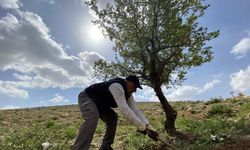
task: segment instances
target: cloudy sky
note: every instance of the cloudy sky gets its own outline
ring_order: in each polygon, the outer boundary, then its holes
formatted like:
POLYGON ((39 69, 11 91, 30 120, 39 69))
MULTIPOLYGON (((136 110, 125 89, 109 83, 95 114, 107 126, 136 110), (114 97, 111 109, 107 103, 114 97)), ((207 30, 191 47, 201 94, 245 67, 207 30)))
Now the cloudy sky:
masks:
MULTIPOLYGON (((91 23, 93 16, 82 0, 69 1, 67 0, 38 0, 34 1, 14 0, 0 0, 0 109, 31 107, 41 106, 73 104, 77 103, 77 96, 80 91, 90 84, 97 82, 97 80, 91 77, 92 67, 95 61, 101 59, 111 60, 115 57, 112 50, 113 43, 103 37, 99 29, 91 23)), ((207 26, 210 31, 220 29, 220 37, 207 44, 213 45, 214 57, 212 62, 204 64, 189 71, 187 75, 187 79, 182 86, 167 90, 163 87, 165 94, 169 100, 207 100, 213 97, 230 97, 230 92, 241 92, 250 95, 250 19, 250 0, 223 0, 217 1, 207 0, 211 5, 204 17, 200 19, 200 24, 207 26)), ((144 87, 144 90, 138 90, 136 97, 136 101, 158 101, 150 87, 144 87)))

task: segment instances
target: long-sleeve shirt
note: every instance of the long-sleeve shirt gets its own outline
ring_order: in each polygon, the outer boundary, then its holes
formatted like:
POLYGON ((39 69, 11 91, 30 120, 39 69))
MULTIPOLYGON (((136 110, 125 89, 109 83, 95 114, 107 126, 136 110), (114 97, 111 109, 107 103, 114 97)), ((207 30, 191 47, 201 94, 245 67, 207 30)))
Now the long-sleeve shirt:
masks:
POLYGON ((109 86, 109 89, 115 100, 117 104, 118 108, 118 109, 125 118, 130 121, 135 125, 136 125, 138 129, 143 130, 147 127, 145 125, 149 123, 149 122, 144 115, 137 106, 134 99, 132 93, 130 97, 126 102, 125 93, 122 86, 118 83, 114 83, 109 86))

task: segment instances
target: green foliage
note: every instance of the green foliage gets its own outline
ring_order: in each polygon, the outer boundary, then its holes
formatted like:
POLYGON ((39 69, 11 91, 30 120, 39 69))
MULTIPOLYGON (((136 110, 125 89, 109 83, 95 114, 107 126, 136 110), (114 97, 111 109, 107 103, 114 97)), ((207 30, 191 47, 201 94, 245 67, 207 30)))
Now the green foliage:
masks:
POLYGON ((35 128, 27 129, 22 129, 18 131, 16 131, 12 133, 7 136, 4 142, 6 142, 3 144, 1 143, 3 147, 1 148, 4 149, 8 150, 15 149, 25 149, 29 150, 36 149, 42 149, 42 142, 47 140, 46 139, 45 132, 44 132, 43 128, 33 127, 35 128))
POLYGON ((209 32, 207 28, 199 25, 198 18, 204 15, 205 11, 209 6, 202 3, 203 1, 192 0, 186 1, 167 1, 151 0, 115 1, 112 3, 107 3, 106 7, 102 9, 98 9, 98 0, 90 0, 85 3, 96 13, 97 17, 98 18, 92 21, 103 29, 105 35, 115 42, 115 46, 113 49, 116 53, 116 57, 115 61, 108 62, 103 60, 96 62, 95 69, 95 76, 106 79, 116 76, 125 76, 129 74, 135 74, 139 76, 144 84, 154 87, 155 82, 160 85, 165 84, 165 85, 174 84, 180 84, 185 78, 186 70, 191 67, 198 66, 205 62, 209 62, 213 56, 212 47, 205 44, 207 42, 215 38, 219 35, 219 31, 209 32), (172 74, 177 74, 176 78, 173 78, 172 74))
POLYGON ((42 143, 47 142, 48 142, 52 144, 50 149, 56 150, 59 149, 69 149, 70 145, 68 142, 76 137, 76 128, 72 126, 68 127, 67 126, 63 124, 59 124, 51 123, 51 121, 48 123, 50 124, 49 129, 48 127, 41 124, 40 125, 36 125, 30 128, 21 129, 21 130, 13 132, 8 134, 4 140, 0 142, 0 149, 9 150, 17 149, 18 150, 23 150, 23 149, 27 150, 42 149, 42 143))
POLYGON ((46 124, 46 128, 49 128, 54 126, 55 125, 55 121, 53 120, 48 120, 46 124))
POLYGON ((70 127, 70 128, 65 129, 64 134, 67 139, 70 140, 74 139, 76 137, 76 133, 75 128, 70 127))
MULTIPOLYGON (((153 88, 159 94, 156 94, 161 101, 167 101, 161 90, 162 85, 164 85, 168 88, 172 85, 179 85, 184 81, 187 70, 192 67, 199 66, 204 63, 212 60, 213 56, 212 47, 206 44, 209 41, 218 37, 220 31, 215 31, 209 32, 207 27, 200 26, 198 21, 199 17, 202 17, 209 5, 203 4, 203 0, 178 0, 174 1, 146 0, 129 0, 124 1, 118 0, 111 3, 107 3, 106 7, 100 9, 98 6, 98 0, 90 0, 85 2, 95 14, 97 16, 93 23, 97 24, 103 31, 104 35, 110 38, 115 44, 114 49, 116 56, 114 61, 101 60, 95 63, 94 70, 94 76, 106 80, 112 77, 124 77, 130 74, 135 74, 140 78, 143 85, 147 85, 153 88)), ((168 110, 168 112, 173 112, 175 111, 168 110)), ((169 115, 174 115, 174 113, 169 115)))
POLYGON ((186 149, 212 149, 212 148, 217 142, 221 142, 230 143, 235 141, 237 137, 235 133, 240 130, 246 131, 249 129, 246 125, 246 121, 242 118, 235 121, 234 119, 230 120, 224 119, 220 116, 215 117, 203 120, 197 120, 189 118, 182 118, 178 119, 176 123, 178 127, 185 131, 189 132, 196 135, 198 137, 190 144, 186 145, 186 143, 181 143, 177 146, 182 147, 186 147, 186 149), (211 135, 214 135, 219 138, 222 138, 222 141, 214 141, 211 139, 211 135))
POLYGON ((17 124, 20 123, 21 118, 15 117, 14 119, 13 117, 13 122, 17 124))
POLYGON ((215 104, 217 105, 212 105, 211 109, 208 111, 207 116, 209 117, 221 115, 222 116, 227 116, 229 117, 233 115, 233 111, 229 106, 221 104, 215 104))
POLYGON ((242 116, 249 115, 250 117, 250 102, 246 102, 242 105, 241 104, 240 110, 242 110, 238 113, 242 116))
POLYGON ((210 105, 208 104, 213 104, 222 102, 223 98, 222 100, 222 97, 215 97, 213 98, 212 98, 208 101, 204 104, 210 105))
POLYGON ((250 111, 250 102, 248 102, 243 105, 241 107, 242 110, 246 110, 250 111))
POLYGON ((143 137, 144 136, 139 134, 141 133, 135 133, 134 131, 134 133, 128 136, 124 139, 124 144, 123 142, 124 148, 125 146, 127 150, 133 149, 137 149, 141 148, 142 149, 146 147, 146 144, 144 143, 152 143, 152 141, 150 141, 150 139, 143 137))
MULTIPOLYGON (((165 131, 163 126, 165 117, 161 110, 160 103, 142 103, 139 105, 151 124, 159 133, 162 138, 170 140, 177 149, 182 149, 187 150, 192 149, 196 150, 205 149, 213 149, 213 146, 220 144, 236 143, 239 139, 239 138, 250 134, 250 123, 247 117, 249 113, 250 104, 249 100, 244 100, 244 104, 242 105, 233 104, 232 111, 238 108, 238 112, 234 112, 234 115, 228 116, 226 112, 230 112, 228 106, 231 106, 231 101, 225 101, 207 106, 204 111, 213 112, 211 116, 207 117, 202 117, 196 114, 188 115, 188 114, 184 117, 177 117, 176 126, 179 130, 196 135, 196 138, 190 142, 182 141, 168 135, 165 131), (216 136, 218 140, 212 140, 211 135, 216 136), (224 106, 228 107, 225 110, 224 106)), ((10 127, 6 121, 7 115, 1 112, 2 119, 4 128, 0 127, 0 150, 11 150, 15 149, 20 150, 26 149, 24 150, 42 149, 42 143, 47 142, 52 144, 49 150, 68 150, 73 143, 80 126, 84 119, 76 117, 72 120, 72 116, 80 115, 78 111, 71 115, 63 121, 57 120, 48 120, 44 119, 44 122, 36 123, 37 116, 32 119, 33 125, 25 128, 22 126, 23 122, 17 127, 10 127), (48 127, 46 126, 49 124, 53 124, 48 127)), ((114 149, 134 150, 156 149, 154 150, 160 149, 160 142, 157 143, 153 141, 148 137, 136 131, 136 127, 124 119, 119 113, 119 120, 115 140, 113 146, 114 149)), ((105 124, 100 119, 90 150, 98 149, 98 148, 102 141, 102 138, 105 132, 105 124)), ((203 107, 197 107, 201 103, 181 102, 173 103, 176 108, 181 107, 186 108, 191 105, 199 109, 203 110, 203 107)), ((188 112, 184 108, 181 113, 188 112)), ((19 118, 22 112, 15 117, 19 118)), ((32 110, 30 113, 34 113, 32 110)), ((60 109, 55 111, 60 111, 60 109)))

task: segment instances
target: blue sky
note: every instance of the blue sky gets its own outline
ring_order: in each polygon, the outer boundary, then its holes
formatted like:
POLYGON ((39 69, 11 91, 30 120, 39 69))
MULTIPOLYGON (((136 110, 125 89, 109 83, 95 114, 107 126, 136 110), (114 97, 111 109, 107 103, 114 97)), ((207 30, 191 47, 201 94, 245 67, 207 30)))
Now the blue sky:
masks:
MULTIPOLYGON (((77 103, 77 94, 88 85, 98 81, 91 77, 92 67, 95 60, 102 59, 112 60, 114 56, 112 49, 113 43, 108 40, 103 38, 100 31, 90 22, 93 18, 89 10, 82 0, 69 1, 67 0, 39 0, 35 1, 11 0, 4 0, 0 2, 0 109, 18 108, 39 106, 60 105, 77 103)), ((230 92, 234 91, 236 96, 238 92, 250 95, 250 21, 250 1, 246 0, 237 1, 233 0, 225 0, 215 1, 209 0, 205 2, 211 4, 205 15, 200 20, 200 24, 208 27, 209 31, 220 30, 220 36, 207 44, 213 46, 214 56, 213 61, 191 69, 187 75, 187 79, 182 86, 171 89, 166 89, 163 87, 166 97, 170 100, 207 100, 213 97, 230 97, 230 92)), ((136 94, 136 101, 157 101, 154 92, 148 87, 144 87, 144 90, 139 90, 136 94)))

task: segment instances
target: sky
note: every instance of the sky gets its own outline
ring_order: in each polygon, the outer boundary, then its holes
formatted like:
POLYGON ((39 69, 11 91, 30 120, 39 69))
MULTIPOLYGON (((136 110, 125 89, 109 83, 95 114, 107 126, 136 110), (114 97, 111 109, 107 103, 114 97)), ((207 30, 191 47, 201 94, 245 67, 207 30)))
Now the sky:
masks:
MULTIPOLYGON (((34 1, 14 0, 0 0, 0 109, 11 109, 43 106, 77 104, 77 95, 87 86, 100 81, 90 76, 93 71, 92 67, 95 61, 101 59, 110 60, 114 60, 114 53, 111 48, 115 45, 109 39, 104 38, 100 30, 90 21, 95 19, 88 7, 84 4, 84 0, 38 0, 34 1)), ((227 98, 231 96, 230 91, 236 95, 240 92, 246 95, 250 95, 250 14, 250 0, 222 0, 218 1, 210 0, 205 1, 211 4, 203 17, 199 19, 200 25, 208 27, 209 31, 221 30, 219 37, 206 44, 213 46, 214 58, 211 62, 203 64, 201 66, 190 69, 187 74, 186 79, 181 86, 168 89, 162 87, 166 97, 169 101, 180 100, 207 100, 220 97, 227 98)), ((144 85, 142 90, 137 90, 135 97, 135 101, 159 101, 152 89, 144 85)))

